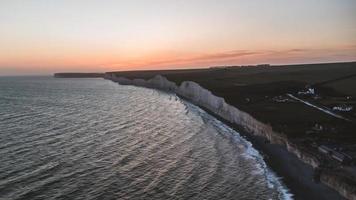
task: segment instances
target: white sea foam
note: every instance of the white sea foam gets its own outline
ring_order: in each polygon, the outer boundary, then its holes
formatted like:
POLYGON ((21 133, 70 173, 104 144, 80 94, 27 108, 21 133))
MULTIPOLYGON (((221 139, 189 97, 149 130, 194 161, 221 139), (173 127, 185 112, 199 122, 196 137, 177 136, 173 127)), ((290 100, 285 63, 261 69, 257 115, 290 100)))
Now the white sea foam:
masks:
POLYGON ((237 145, 242 145, 244 152, 242 155, 247 159, 251 159, 255 161, 256 165, 255 164, 256 169, 252 173, 256 174, 263 175, 267 181, 268 187, 271 189, 276 189, 279 193, 279 198, 285 200, 293 200, 293 194, 289 190, 283 183, 281 178, 276 175, 267 165, 262 155, 253 147, 252 143, 247 140, 243 137, 236 131, 222 122, 210 115, 200 108, 188 102, 184 101, 188 108, 196 112, 204 118, 208 118, 213 121, 212 125, 217 127, 222 130, 224 134, 231 134, 234 138, 237 145))
MULTIPOLYGON (((258 122, 246 113, 240 111, 234 107, 227 104, 226 103, 223 98, 214 96, 210 91, 203 88, 195 82, 187 81, 183 82, 178 88, 174 83, 169 81, 164 77, 158 75, 144 84, 145 86, 168 91, 174 92, 189 99, 190 101, 206 108, 228 120, 237 124, 243 124, 253 132, 258 133, 265 130, 270 131, 271 127, 258 122)), ((276 189, 279 193, 280 199, 292 199, 293 195, 289 191, 283 184, 273 171, 268 168, 261 154, 257 150, 253 148, 252 144, 245 139, 237 132, 232 129, 221 122, 214 118, 215 124, 228 132, 233 134, 237 143, 243 145, 245 151, 242 155, 247 159, 252 159, 256 161, 256 169, 254 173, 264 175, 267 181, 268 187, 276 189)), ((193 110, 197 110, 203 117, 208 114, 201 109, 186 102, 193 110)), ((135 80, 130 83, 136 85, 143 85, 139 84, 135 80)))

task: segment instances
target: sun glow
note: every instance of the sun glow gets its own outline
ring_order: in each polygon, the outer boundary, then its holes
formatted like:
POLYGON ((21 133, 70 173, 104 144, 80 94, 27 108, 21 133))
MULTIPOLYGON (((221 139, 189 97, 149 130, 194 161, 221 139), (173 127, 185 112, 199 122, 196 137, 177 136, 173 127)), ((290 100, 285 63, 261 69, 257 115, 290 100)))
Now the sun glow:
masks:
POLYGON ((277 0, 272 2, 248 1, 210 1, 196 0, 191 2, 163 1, 107 1, 103 3, 99 1, 15 1, 0 1, 0 74, 52 73, 58 71, 98 71, 175 68, 208 67, 214 65, 232 65, 266 63, 279 64, 316 62, 349 61, 356 60, 356 27, 355 18, 356 2, 351 0, 339 1, 326 0, 322 2, 305 0, 292 2, 277 0))

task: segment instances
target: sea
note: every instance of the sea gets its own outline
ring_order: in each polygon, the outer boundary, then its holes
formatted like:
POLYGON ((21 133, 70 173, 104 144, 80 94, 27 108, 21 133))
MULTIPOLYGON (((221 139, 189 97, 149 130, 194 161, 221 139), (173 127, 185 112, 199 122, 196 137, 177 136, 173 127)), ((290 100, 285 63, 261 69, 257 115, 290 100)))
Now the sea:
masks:
POLYGON ((42 76, 44 77, 0 77, 0 200, 60 199, 87 200, 127 199, 132 200, 158 200, 183 199, 206 200, 241 199, 292 199, 292 195, 279 178, 269 169, 260 153, 240 134, 203 110, 171 93, 133 86, 125 86, 103 79, 62 79, 42 76))

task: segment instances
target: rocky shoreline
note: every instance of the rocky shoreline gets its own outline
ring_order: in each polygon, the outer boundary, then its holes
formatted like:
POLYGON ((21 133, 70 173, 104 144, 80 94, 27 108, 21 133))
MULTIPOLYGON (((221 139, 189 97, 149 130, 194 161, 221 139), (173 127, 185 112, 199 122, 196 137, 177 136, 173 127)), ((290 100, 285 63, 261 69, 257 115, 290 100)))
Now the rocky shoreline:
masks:
MULTIPOLYGON (((329 199, 333 199, 337 198, 333 192, 325 190, 325 185, 335 190, 346 199, 356 199, 355 188, 346 181, 338 174, 319 168, 321 164, 317 156, 313 155, 297 145, 289 141, 286 135, 282 133, 275 132, 269 124, 265 124, 257 120, 249 114, 242 111, 231 105, 227 104, 223 98, 213 95, 210 91, 191 81, 185 81, 179 86, 162 76, 158 75, 153 78, 148 80, 140 79, 130 79, 123 77, 116 77, 116 75, 111 73, 106 73, 104 78, 108 79, 123 85, 131 85, 152 88, 172 92, 180 96, 205 109, 213 114, 230 123, 237 126, 242 129, 254 138, 259 138, 255 142, 263 152, 264 146, 263 142, 272 145, 277 145, 280 149, 277 151, 288 151, 284 153, 288 153, 292 154, 299 160, 311 167, 309 170, 309 183, 310 187, 321 187, 325 194, 323 194, 332 198, 329 199), (313 169, 317 169, 319 179, 322 184, 312 183, 312 177, 314 177, 313 169)), ((308 198, 308 197, 301 194, 298 195, 304 199, 308 198)), ((271 157, 276 156, 270 152, 268 156, 271 157)), ((276 159, 271 158, 272 162, 278 162, 276 159)), ((298 174, 295 174, 294 178, 298 178, 298 174)), ((281 154, 281 152, 275 152, 275 154, 281 154)), ((290 188, 298 188, 295 185, 290 188)), ((315 198, 312 194, 311 198, 315 198)))

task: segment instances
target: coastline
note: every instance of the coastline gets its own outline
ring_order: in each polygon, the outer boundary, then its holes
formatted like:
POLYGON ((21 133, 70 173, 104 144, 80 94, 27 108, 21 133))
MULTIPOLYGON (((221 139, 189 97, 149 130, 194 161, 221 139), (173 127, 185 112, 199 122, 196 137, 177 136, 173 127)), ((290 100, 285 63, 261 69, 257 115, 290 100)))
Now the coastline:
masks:
MULTIPOLYGON (((187 88, 198 85, 200 87, 197 83, 190 82, 186 84, 182 83, 179 87, 174 83, 161 76, 157 76, 150 80, 136 79, 132 80, 121 77, 117 77, 113 74, 107 74, 104 78, 108 79, 123 85, 131 85, 145 87, 172 92, 194 104, 200 107, 239 132, 240 134, 248 139, 258 151, 262 153, 267 164, 278 176, 283 177, 283 181, 294 196, 295 199, 344 199, 338 192, 327 186, 313 181, 314 169, 319 164, 314 160, 308 157, 307 162, 300 157, 306 157, 303 154, 292 152, 296 147, 290 144, 285 144, 285 138, 280 135, 274 135, 262 129, 270 127, 263 127, 264 123, 259 124, 262 128, 252 124, 246 126, 246 124, 242 123, 252 119, 249 115, 242 112, 238 117, 242 119, 231 119, 231 115, 233 116, 230 105, 224 110, 228 109, 228 113, 215 110, 202 99, 194 95, 198 94, 208 98, 206 91, 208 95, 212 95, 208 90, 200 91, 193 87, 194 94, 192 97, 191 91, 185 91, 181 88, 187 88)), ((220 110, 223 103, 226 108, 225 101, 219 97, 214 97, 220 99, 209 99, 210 101, 215 103, 220 110)), ((240 112, 239 110, 233 107, 240 112)))
MULTIPOLYGON (((289 191, 292 195, 292 199, 299 199, 304 200, 308 199, 313 200, 318 199, 331 200, 346 199, 334 190, 321 183, 316 183, 313 181, 314 171, 313 167, 303 162, 295 155, 282 146, 276 144, 266 143, 266 138, 259 136, 255 136, 245 131, 244 128, 236 124, 230 122, 203 107, 199 106, 202 109, 239 133, 243 137, 249 141, 253 146, 262 156, 267 165, 282 181, 287 187, 289 191)), ((180 97, 190 102, 189 100, 181 96, 180 97)))

